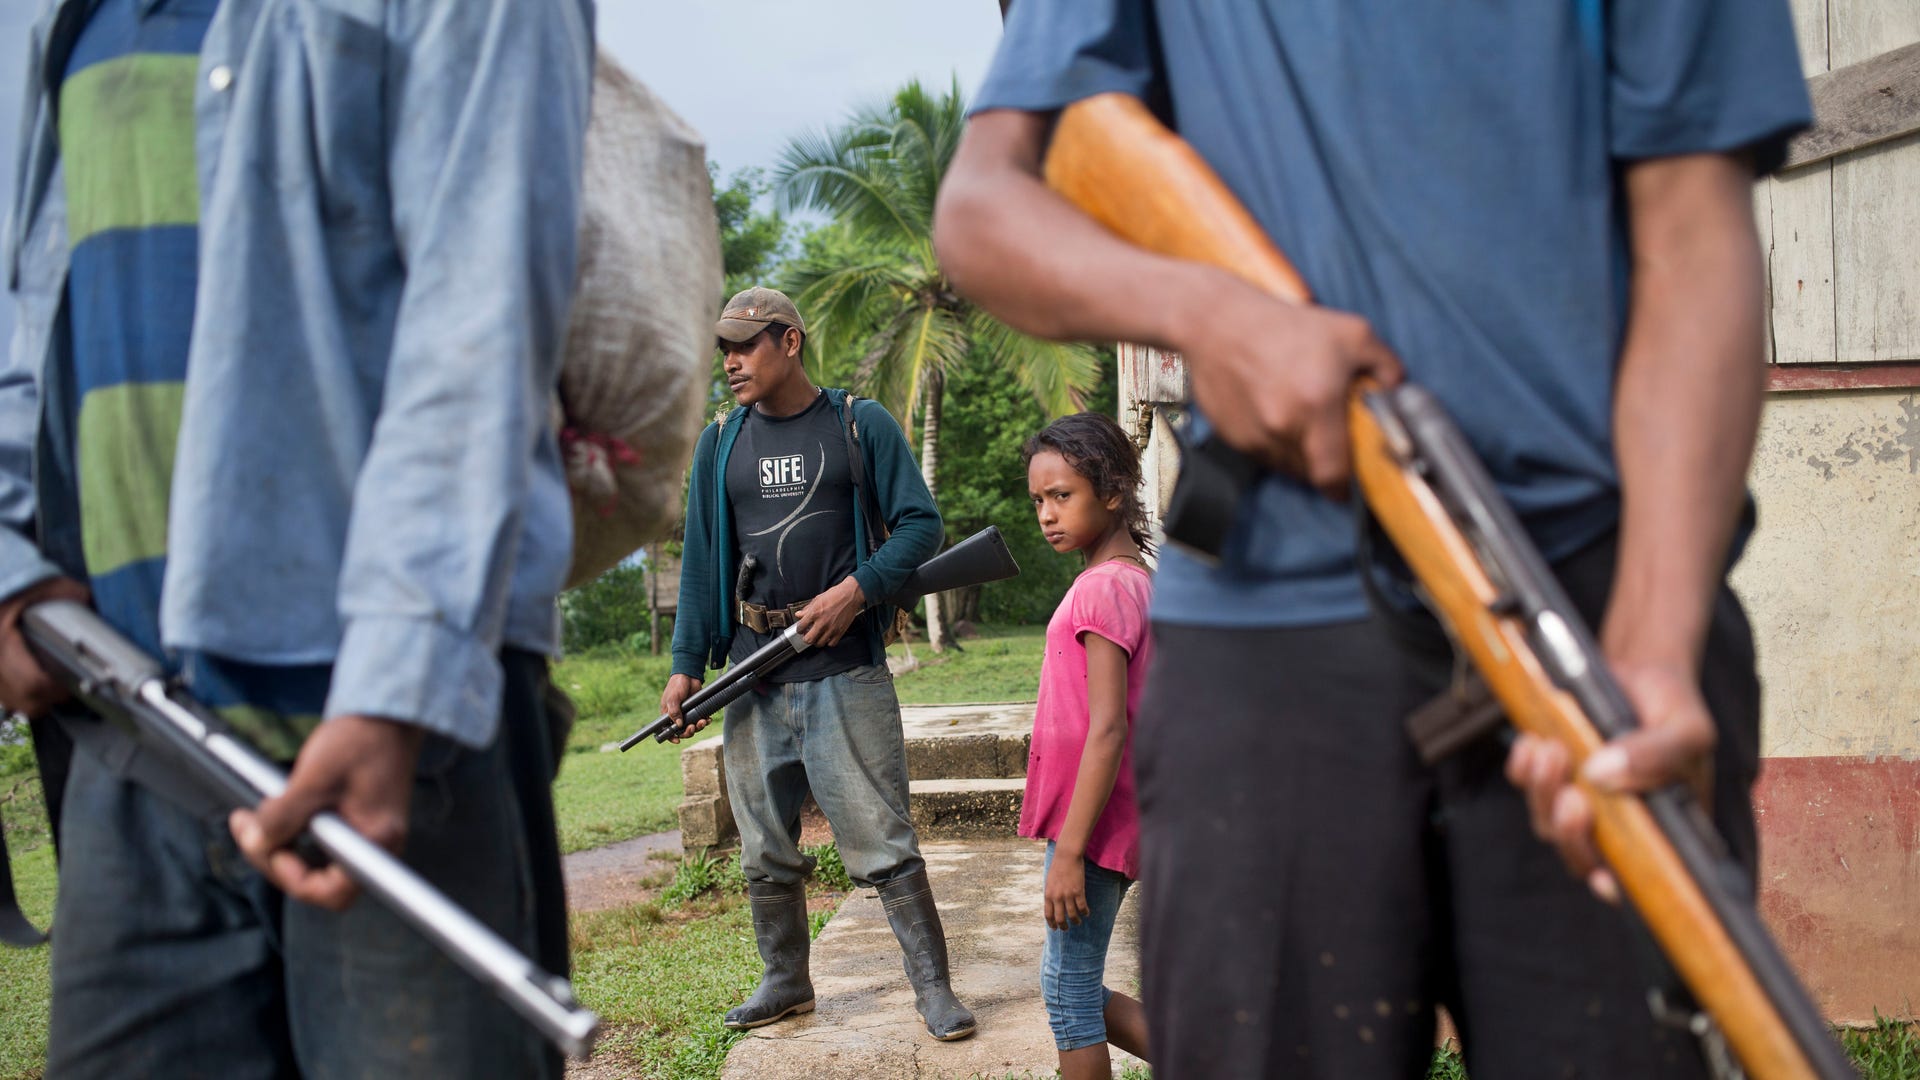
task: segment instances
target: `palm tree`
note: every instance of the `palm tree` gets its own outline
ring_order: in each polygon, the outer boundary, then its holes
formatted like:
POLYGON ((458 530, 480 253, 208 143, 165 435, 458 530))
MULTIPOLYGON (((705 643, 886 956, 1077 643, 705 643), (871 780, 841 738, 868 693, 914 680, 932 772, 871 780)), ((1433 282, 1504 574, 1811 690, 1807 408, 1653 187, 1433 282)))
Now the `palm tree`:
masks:
MULTIPOLYGON (((782 210, 825 212, 834 222, 806 242, 800 256, 786 264, 783 284, 807 315, 815 356, 822 365, 851 364, 855 388, 881 402, 907 427, 917 413, 921 422, 920 462, 926 482, 935 495, 944 376, 971 355, 998 366, 1030 391, 1050 416, 1079 410, 1098 379, 1098 356, 1090 347, 1041 341, 1010 330, 952 291, 935 257, 931 236, 935 198, 964 126, 964 102, 956 79, 946 94, 932 94, 917 81, 909 82, 884 103, 857 110, 843 126, 792 139, 775 174, 775 187, 782 210)), ((929 644, 938 652, 946 643, 942 597, 928 596, 929 644)))

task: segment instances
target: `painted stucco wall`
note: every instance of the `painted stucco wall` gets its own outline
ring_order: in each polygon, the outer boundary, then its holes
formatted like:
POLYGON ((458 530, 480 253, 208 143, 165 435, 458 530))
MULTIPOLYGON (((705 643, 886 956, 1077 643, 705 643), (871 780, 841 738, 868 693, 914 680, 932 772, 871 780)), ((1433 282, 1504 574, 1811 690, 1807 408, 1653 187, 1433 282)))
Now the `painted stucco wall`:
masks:
POLYGON ((1750 482, 1759 506, 1759 525, 1733 578, 1754 624, 1766 694, 1762 746, 1766 756, 1920 756, 1920 395, 1911 390, 1779 395, 1769 397, 1750 482))

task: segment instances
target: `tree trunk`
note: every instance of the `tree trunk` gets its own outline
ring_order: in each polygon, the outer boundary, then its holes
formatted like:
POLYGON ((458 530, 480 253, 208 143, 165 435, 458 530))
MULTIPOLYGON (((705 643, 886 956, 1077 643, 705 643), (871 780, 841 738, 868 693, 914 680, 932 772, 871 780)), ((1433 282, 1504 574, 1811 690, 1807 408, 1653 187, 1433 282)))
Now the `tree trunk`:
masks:
POLYGON ((975 584, 947 591, 944 596, 949 627, 957 627, 963 623, 978 624, 980 617, 979 613, 984 586, 975 584))
MULTIPOLYGON (((935 370, 929 371, 925 379, 921 457, 922 472, 929 491, 937 498, 938 443, 943 401, 943 374, 935 370)), ((928 645, 936 653, 945 651, 948 641, 944 598, 936 591, 925 596, 928 637, 928 645)))

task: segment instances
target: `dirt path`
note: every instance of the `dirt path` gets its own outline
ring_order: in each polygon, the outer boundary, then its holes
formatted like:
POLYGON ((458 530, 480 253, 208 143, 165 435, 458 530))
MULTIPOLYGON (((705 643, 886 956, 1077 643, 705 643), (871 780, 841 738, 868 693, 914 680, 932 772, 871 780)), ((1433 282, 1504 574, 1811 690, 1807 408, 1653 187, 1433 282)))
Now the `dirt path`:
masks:
MULTIPOLYGON (((670 866, 668 862, 655 856, 676 855, 681 851, 681 833, 676 830, 642 836, 615 844, 565 855, 563 863, 569 910, 579 912, 605 910, 639 902, 654 892, 640 883, 670 866)), ((809 797, 802 811, 802 846, 812 846, 830 841, 833 835, 824 817, 809 797)))
POLYGON ((643 879, 656 875, 671 864, 654 857, 660 854, 678 854, 680 850, 680 831, 674 830, 642 836, 616 844, 564 856, 564 870, 569 910, 577 912, 596 911, 624 906, 641 900, 651 891, 641 885, 643 879))

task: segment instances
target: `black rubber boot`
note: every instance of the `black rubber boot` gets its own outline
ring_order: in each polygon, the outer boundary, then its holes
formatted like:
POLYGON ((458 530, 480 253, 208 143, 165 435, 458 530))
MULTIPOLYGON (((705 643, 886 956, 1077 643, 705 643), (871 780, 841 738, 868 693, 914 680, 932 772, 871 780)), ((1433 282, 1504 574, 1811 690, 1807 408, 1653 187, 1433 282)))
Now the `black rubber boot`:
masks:
POLYGON ((747 1001, 725 1013, 724 1023, 727 1028, 741 1030, 763 1026, 792 1015, 812 1012, 816 1004, 808 967, 810 943, 804 886, 749 882, 748 889, 754 932, 764 967, 762 981, 747 1001))
POLYGON ((975 1017, 952 993, 946 941, 925 869, 880 885, 878 891, 893 930, 904 952, 904 968, 915 993, 916 1007, 925 1022, 929 1033, 943 1042, 969 1037, 976 1029, 975 1017))

